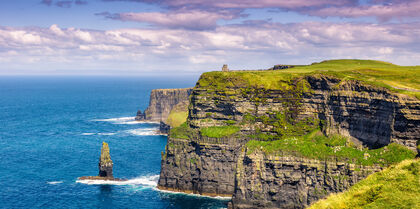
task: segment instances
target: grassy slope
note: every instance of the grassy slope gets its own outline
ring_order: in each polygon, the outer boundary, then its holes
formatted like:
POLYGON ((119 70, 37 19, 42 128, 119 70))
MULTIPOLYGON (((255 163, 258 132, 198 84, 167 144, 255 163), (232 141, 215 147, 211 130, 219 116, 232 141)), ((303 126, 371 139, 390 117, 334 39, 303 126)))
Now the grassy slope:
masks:
POLYGON ((391 166, 383 171, 373 174, 356 184, 344 193, 337 194, 333 194, 323 200, 317 202, 309 207, 311 209, 327 209, 373 208, 383 209, 390 208, 420 208, 420 162, 419 158, 414 160, 406 160, 396 165, 391 166))
POLYGON ((188 111, 176 111, 172 110, 170 113, 169 117, 168 115, 167 123, 172 127, 177 127, 186 122, 188 115, 188 111))
POLYGON ((178 127, 185 122, 186 122, 188 115, 188 103, 184 102, 186 103, 180 103, 173 107, 166 121, 167 124, 174 128, 174 127, 178 127))
POLYGON ((342 79, 353 80, 360 80, 373 85, 387 88, 393 91, 420 98, 420 66, 400 66, 384 62, 368 60, 332 60, 303 66, 297 66, 293 68, 282 70, 250 71, 212 72, 204 73, 198 83, 202 86, 206 86, 222 89, 227 86, 240 85, 253 85, 262 86, 268 89, 277 89, 287 87, 287 82, 294 78, 312 74, 322 74, 331 75, 342 79))
POLYGON ((216 126, 214 127, 205 127, 200 129, 200 133, 204 136, 216 138, 226 137, 238 132, 240 129, 240 127, 234 126, 216 126))
POLYGON ((318 129, 302 137, 293 137, 285 138, 273 141, 262 141, 252 140, 246 143, 248 155, 256 150, 264 151, 265 153, 274 155, 289 154, 315 159, 326 160, 330 158, 335 158, 357 164, 364 165, 371 165, 375 164, 384 166, 399 162, 406 159, 411 159, 417 156, 415 152, 406 148, 404 146, 393 143, 378 149, 359 149, 354 146, 350 140, 342 136, 336 135, 326 137, 318 129))

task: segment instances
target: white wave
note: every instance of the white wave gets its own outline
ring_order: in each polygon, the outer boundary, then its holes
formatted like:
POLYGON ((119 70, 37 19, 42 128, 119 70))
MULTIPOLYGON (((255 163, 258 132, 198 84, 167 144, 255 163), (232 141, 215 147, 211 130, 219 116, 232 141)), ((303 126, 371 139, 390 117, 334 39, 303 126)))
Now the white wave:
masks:
POLYGON ((77 183, 79 183, 91 185, 140 185, 152 187, 156 187, 159 177, 159 175, 154 175, 152 176, 144 176, 124 181, 101 180, 76 180, 77 183))
POLYGON ((59 184, 63 183, 63 181, 49 181, 51 182, 47 182, 47 183, 52 185, 59 184))
POLYGON ((140 128, 138 129, 134 129, 126 130, 127 133, 134 135, 142 136, 147 135, 165 135, 160 133, 159 134, 158 128, 140 128))
POLYGON ((177 192, 165 190, 157 189, 159 188, 153 188, 156 190, 160 192, 172 194, 186 195, 190 196, 206 198, 211 198, 215 199, 228 200, 232 199, 232 197, 213 196, 209 196, 197 194, 186 193, 182 192, 177 192))
POLYGON ((98 135, 104 135, 107 136, 114 135, 117 133, 98 133, 98 135))
POLYGON ((95 135, 97 133, 83 133, 80 135, 85 135, 86 136, 91 135, 95 135))
POLYGON ((80 135, 89 136, 94 135, 98 135, 109 136, 117 134, 115 133, 83 133, 80 135))
POLYGON ((92 121, 94 121, 109 122, 115 124, 138 124, 149 123, 158 124, 158 122, 146 121, 137 121, 136 122, 135 117, 121 117, 119 118, 100 119, 96 119, 92 121))
POLYGON ((136 118, 134 117, 119 117, 121 118, 117 118, 101 119, 96 119, 92 121, 95 121, 110 122, 126 121, 134 120, 136 118))

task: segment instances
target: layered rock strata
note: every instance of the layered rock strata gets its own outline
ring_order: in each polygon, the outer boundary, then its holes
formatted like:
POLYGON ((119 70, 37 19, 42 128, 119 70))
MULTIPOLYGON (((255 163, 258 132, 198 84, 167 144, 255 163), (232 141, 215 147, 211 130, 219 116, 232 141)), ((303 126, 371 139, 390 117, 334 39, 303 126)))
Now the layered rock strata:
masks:
POLYGON ((135 120, 142 121, 142 120, 156 122, 160 122, 159 132, 163 134, 168 134, 171 127, 170 123, 167 121, 170 114, 174 109, 187 109, 189 98, 193 88, 185 88, 183 89, 155 89, 151 91, 150 99, 148 108, 143 112, 139 109, 136 115, 135 120))
POLYGON ((138 115, 138 120, 142 120, 144 118, 145 120, 158 122, 162 121, 166 121, 172 109, 178 104, 189 100, 189 96, 193 88, 185 88, 183 89, 155 89, 151 91, 150 99, 148 108, 144 112, 143 114, 138 112, 137 117, 138 115))
POLYGON ((242 85, 240 81, 229 78, 233 85, 221 88, 200 79, 191 94, 188 121, 189 136, 185 137, 169 136, 165 152, 162 156, 162 168, 158 185, 160 189, 217 196, 233 196, 231 208, 254 208, 258 207, 279 208, 301 208, 331 192, 342 191, 379 168, 374 166, 364 167, 337 161, 333 162, 312 159, 298 158, 291 153, 282 155, 246 154, 246 143, 251 139, 249 135, 260 133, 268 135, 278 134, 281 130, 271 124, 264 122, 264 118, 269 118, 280 112, 298 120, 310 119, 317 122, 325 135, 339 134, 349 137, 358 147, 379 148, 394 142, 403 145, 412 150, 416 150, 416 144, 420 138, 420 101, 412 97, 391 92, 386 89, 351 80, 341 80, 330 76, 310 75, 291 82, 292 88, 278 89, 268 89, 257 86, 242 85), (200 130, 207 127, 226 126, 234 123, 240 130, 231 136, 214 138, 203 135, 200 130), (253 124, 247 123, 248 118, 254 119, 253 124))
POLYGON ((346 163, 335 159, 324 161, 291 156, 287 155, 281 156, 266 155, 263 153, 254 153, 240 158, 237 165, 235 186, 236 186, 232 202, 229 207, 234 208, 250 209, 253 208, 303 208, 333 192, 335 193, 344 191, 357 182, 365 178, 370 174, 381 170, 380 166, 363 166, 346 163))

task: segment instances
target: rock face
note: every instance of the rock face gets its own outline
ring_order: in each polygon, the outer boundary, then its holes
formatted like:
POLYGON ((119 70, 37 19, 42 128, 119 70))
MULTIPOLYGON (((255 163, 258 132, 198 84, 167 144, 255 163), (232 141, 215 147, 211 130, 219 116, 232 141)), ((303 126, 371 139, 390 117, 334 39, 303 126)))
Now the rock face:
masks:
POLYGON ((341 192, 347 189, 352 185, 363 179, 368 175, 374 172, 381 171, 380 167, 371 166, 365 167, 338 161, 333 159, 330 161, 322 161, 290 156, 267 156, 261 153, 254 153, 251 155, 247 155, 238 162, 238 168, 236 174, 236 187, 231 207, 236 208, 300 208, 307 206, 330 193, 334 193, 341 192))
POLYGON ((165 134, 169 134, 170 128, 171 128, 170 125, 166 124, 165 122, 161 121, 159 124, 159 129, 160 133, 165 134))
POLYGON ((183 89, 155 89, 151 91, 150 99, 148 108, 144 112, 144 119, 146 120, 159 122, 162 121, 166 121, 173 107, 177 105, 178 103, 187 101, 189 100, 189 96, 193 88, 185 88, 183 89))
POLYGON ((109 148, 108 144, 105 142, 102 143, 101 153, 98 166, 99 168, 99 172, 98 176, 86 176, 80 177, 77 179, 82 180, 94 180, 113 181, 127 181, 124 179, 114 178, 113 173, 113 163, 111 159, 109 148))
POLYGON ((99 166, 99 172, 98 176, 108 178, 114 178, 113 175, 113 163, 111 159, 109 148, 108 144, 105 142, 103 142, 101 150, 101 153, 98 166, 99 166))
POLYGON ((141 121, 139 120, 145 120, 146 118, 146 116, 144 112, 143 114, 141 110, 138 110, 136 115, 135 120, 141 121))
POLYGON ((290 153, 282 155, 276 154, 271 155, 259 153, 248 155, 245 144, 251 139, 248 135, 257 133, 274 134, 277 130, 274 126, 258 121, 251 125, 245 122, 250 117, 270 118, 273 113, 284 112, 298 119, 313 119, 320 122, 321 128, 325 135, 338 134, 347 136, 357 145, 361 147, 377 148, 395 142, 416 151, 416 144, 420 137, 420 101, 415 98, 391 92, 384 88, 376 87, 352 80, 343 80, 321 75, 305 76, 294 84, 293 89, 275 90, 240 85, 236 80, 225 80, 236 84, 223 88, 215 88, 201 77, 191 94, 188 119, 188 137, 169 136, 165 152, 162 156, 161 170, 158 187, 162 189, 215 196, 233 196, 231 207, 236 208, 302 208, 331 192, 342 191, 379 168, 375 166, 364 167, 349 163, 331 160, 325 161, 297 157, 290 153), (233 123, 240 127, 240 131, 232 136, 215 138, 204 136, 199 130, 207 127, 224 126, 233 123), (296 91, 301 88, 306 91, 296 91), (301 81, 304 86, 299 87, 301 81))

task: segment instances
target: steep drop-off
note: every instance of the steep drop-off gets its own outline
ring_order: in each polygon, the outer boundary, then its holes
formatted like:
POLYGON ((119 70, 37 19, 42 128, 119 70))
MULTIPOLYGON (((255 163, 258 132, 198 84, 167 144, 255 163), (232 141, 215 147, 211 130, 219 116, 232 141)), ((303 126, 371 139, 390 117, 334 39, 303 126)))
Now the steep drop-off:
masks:
POLYGON ((416 97, 393 92, 386 88, 373 85, 369 83, 321 73, 291 75, 269 71, 273 76, 265 76, 263 72, 213 72, 203 74, 191 94, 188 119, 187 123, 171 130, 165 152, 162 156, 162 167, 158 187, 162 189, 215 196, 234 196, 230 208, 253 208, 257 207, 276 208, 302 208, 332 192, 343 191, 371 173, 380 170, 384 166, 408 158, 413 158, 420 135, 420 102, 416 97), (313 138, 305 138, 310 145, 300 144, 303 136, 320 131, 324 138, 315 134, 313 138), (269 146, 257 144, 268 141, 276 142, 269 146), (322 144, 318 142, 321 138, 327 141, 322 144))
POLYGON ((189 98, 193 88, 185 88, 183 89, 156 89, 152 90, 150 95, 149 106, 143 113, 139 110, 135 119, 138 120, 144 120, 151 121, 160 122, 160 131, 163 133, 168 133, 170 128, 171 127, 175 127, 184 121, 187 115, 187 110, 189 98))

